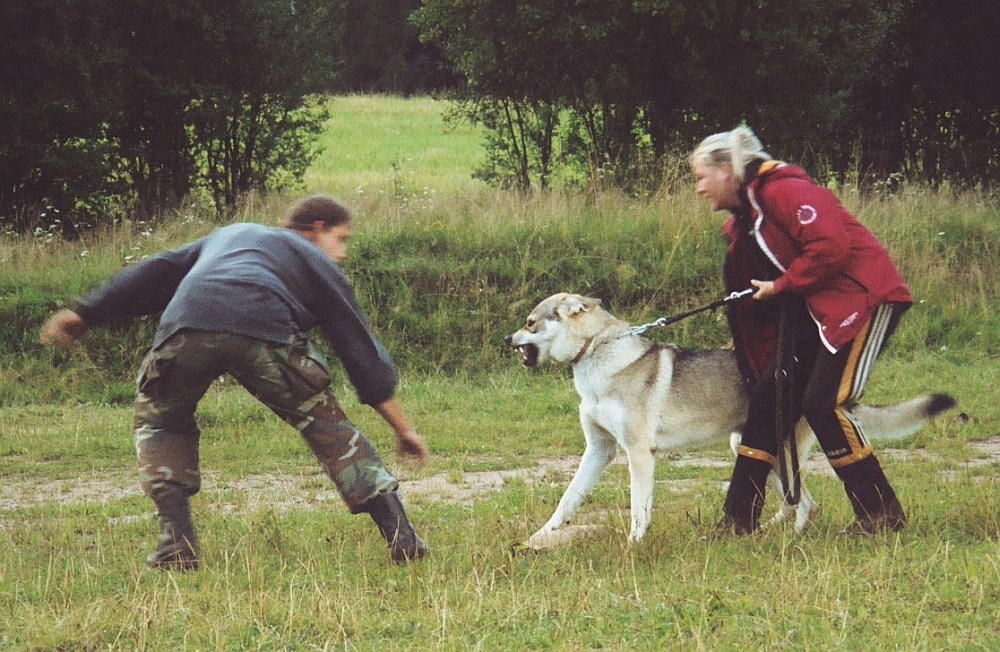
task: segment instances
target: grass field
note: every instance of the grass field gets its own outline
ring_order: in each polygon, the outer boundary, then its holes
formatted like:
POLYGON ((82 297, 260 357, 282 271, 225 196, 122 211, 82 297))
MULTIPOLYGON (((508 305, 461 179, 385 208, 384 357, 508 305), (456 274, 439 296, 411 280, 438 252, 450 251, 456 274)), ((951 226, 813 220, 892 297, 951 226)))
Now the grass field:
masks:
POLYGON ((307 173, 305 181, 309 191, 331 193, 344 197, 385 194, 422 197, 440 193, 455 194, 479 183, 472 180, 471 172, 481 157, 481 132, 467 123, 451 125, 444 120, 447 103, 426 97, 400 98, 381 96, 352 95, 334 98, 331 102, 332 117, 319 143, 324 152, 307 173))
MULTIPOLYGON (((516 327, 541 293, 564 284, 593 289, 637 320, 714 295, 718 221, 687 195, 640 201, 628 197, 506 196, 469 181, 478 135, 444 130, 438 101, 357 96, 335 99, 324 157, 308 175, 308 191, 345 195, 359 215, 357 248, 346 266, 405 371, 398 393, 433 451, 423 470, 393 463, 411 518, 432 549, 431 558, 407 568, 393 567, 368 517, 349 515, 299 437, 228 379, 215 385, 199 408, 204 489, 192 502, 204 554, 203 569, 192 573, 146 572, 142 558, 155 545, 156 519, 135 478, 128 380, 149 330, 104 329, 70 352, 54 354, 30 343, 51 298, 81 292, 128 261, 209 230, 214 224, 195 214, 153 226, 117 227, 80 243, 0 240, 0 302, 39 296, 19 335, 25 344, 0 362, 0 650, 996 650, 1000 619, 1000 410, 996 406, 997 206, 988 196, 949 196, 921 191, 877 201, 846 195, 844 199, 898 251, 919 300, 875 371, 865 400, 887 404, 927 391, 949 391, 960 406, 907 440, 875 448, 911 517, 906 531, 859 540, 836 534, 851 518, 843 489, 821 459, 810 463, 806 482, 823 509, 805 536, 777 529, 747 540, 703 541, 719 514, 732 462, 726 444, 659 459, 652 525, 643 543, 629 546, 627 469, 613 464, 582 509, 581 521, 599 526, 596 536, 543 554, 517 554, 514 548, 550 517, 584 446, 571 381, 565 369, 524 370, 497 338, 516 327), (436 305, 426 324, 401 315, 427 302, 436 305), (104 376, 108 364, 126 371, 104 376)), ((391 434, 338 374, 334 384, 346 410, 390 460, 391 434)), ((716 317, 705 316, 651 336, 713 346, 726 336, 716 317)), ((242 218, 273 223, 292 196, 249 207, 242 218)))

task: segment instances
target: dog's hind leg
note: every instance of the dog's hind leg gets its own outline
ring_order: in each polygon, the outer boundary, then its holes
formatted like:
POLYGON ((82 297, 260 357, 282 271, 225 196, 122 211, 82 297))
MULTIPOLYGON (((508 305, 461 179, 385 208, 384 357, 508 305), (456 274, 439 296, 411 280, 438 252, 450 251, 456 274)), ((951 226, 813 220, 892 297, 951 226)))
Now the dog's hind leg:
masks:
POLYGON ((804 485, 800 485, 800 498, 797 505, 792 505, 784 500, 782 485, 778 474, 772 471, 768 477, 768 484, 769 490, 779 497, 780 503, 778 510, 770 520, 766 523, 765 527, 775 527, 794 518, 794 529, 797 534, 803 534, 810 526, 820 508, 804 485))
POLYGON ((819 511, 819 506, 806 489, 802 486, 799 504, 796 506, 796 519, 794 528, 796 533, 801 535, 810 527, 813 520, 819 511))
POLYGON ((798 504, 795 508, 796 517, 794 529, 797 534, 804 534, 819 511, 819 506, 808 491, 801 477, 801 472, 809 458, 816 441, 815 435, 803 417, 796 425, 795 433, 798 456, 798 465, 800 476, 800 499, 798 504))
POLYGON ((599 426, 586 418, 582 418, 582 422, 587 444, 579 466, 571 482, 560 501, 555 511, 547 523, 526 542, 530 545, 532 541, 558 529, 562 526, 569 523, 586 496, 593 488, 600 476, 614 458, 617 451, 617 444, 614 438, 599 426))
POLYGON ((796 438, 796 446, 799 458, 800 488, 800 497, 797 505, 792 505, 785 500, 782 486, 778 473, 773 470, 768 477, 768 487, 781 501, 778 512, 768 521, 767 526, 772 527, 785 522, 794 516, 795 520, 794 530, 798 534, 803 534, 810 526, 820 508, 806 488, 801 475, 801 470, 804 466, 816 441, 813 432, 803 418, 797 425, 795 434, 796 438))
POLYGON ((768 528, 777 526, 782 524, 794 516, 796 512, 796 506, 788 503, 785 499, 783 493, 784 489, 779 476, 773 469, 769 474, 767 480, 768 489, 773 495, 777 496, 780 502, 778 510, 770 520, 763 526, 768 528))

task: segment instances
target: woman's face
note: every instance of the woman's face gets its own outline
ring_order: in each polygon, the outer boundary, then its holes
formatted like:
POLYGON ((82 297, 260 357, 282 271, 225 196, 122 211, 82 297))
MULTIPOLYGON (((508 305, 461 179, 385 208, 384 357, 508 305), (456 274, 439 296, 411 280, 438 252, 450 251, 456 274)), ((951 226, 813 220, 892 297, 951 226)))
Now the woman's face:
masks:
POLYGON ((731 166, 723 162, 714 167, 703 161, 699 161, 693 165, 693 172, 696 179, 696 194, 704 196, 708 199, 713 211, 726 210, 733 211, 739 208, 741 203, 738 195, 739 185, 733 175, 731 166))

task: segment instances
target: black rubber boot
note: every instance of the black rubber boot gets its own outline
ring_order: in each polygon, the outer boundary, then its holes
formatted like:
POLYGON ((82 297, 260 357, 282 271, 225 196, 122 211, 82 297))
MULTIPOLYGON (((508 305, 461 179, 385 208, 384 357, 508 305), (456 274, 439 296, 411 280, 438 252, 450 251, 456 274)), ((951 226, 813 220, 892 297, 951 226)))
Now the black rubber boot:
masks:
POLYGON ((186 494, 176 491, 169 491, 153 497, 161 523, 157 549, 146 557, 146 566, 153 569, 172 570, 190 570, 199 568, 199 548, 192 522, 188 498, 186 494))
POLYGON ((894 491, 888 482, 876 457, 872 455, 859 462, 836 470, 843 483, 857 520, 840 532, 850 535, 869 535, 881 532, 902 530, 905 526, 907 519, 904 511, 894 491))
POLYGON ((368 512, 378 528, 381 535, 387 541, 392 561, 397 564, 402 564, 425 557, 429 552, 427 547, 414 531, 406 515, 405 511, 397 493, 392 492, 377 496, 366 503, 361 511, 368 512))
POLYGON ((765 500, 766 479, 771 470, 771 466, 768 462, 739 455, 737 459, 723 508, 724 515, 708 538, 715 539, 731 535, 744 536, 755 533, 759 528, 759 520, 765 500))

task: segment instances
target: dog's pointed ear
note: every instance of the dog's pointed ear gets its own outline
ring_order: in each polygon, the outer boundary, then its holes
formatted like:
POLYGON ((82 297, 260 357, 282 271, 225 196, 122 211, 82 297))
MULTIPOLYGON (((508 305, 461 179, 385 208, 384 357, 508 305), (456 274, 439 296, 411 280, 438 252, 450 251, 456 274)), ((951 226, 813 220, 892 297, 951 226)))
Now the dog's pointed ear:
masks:
POLYGON ((567 318, 582 312, 588 312, 600 306, 602 300, 576 295, 569 295, 556 309, 557 315, 561 318, 567 318))

